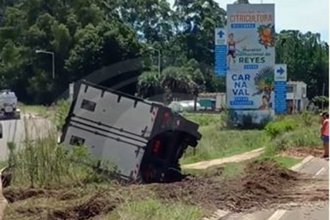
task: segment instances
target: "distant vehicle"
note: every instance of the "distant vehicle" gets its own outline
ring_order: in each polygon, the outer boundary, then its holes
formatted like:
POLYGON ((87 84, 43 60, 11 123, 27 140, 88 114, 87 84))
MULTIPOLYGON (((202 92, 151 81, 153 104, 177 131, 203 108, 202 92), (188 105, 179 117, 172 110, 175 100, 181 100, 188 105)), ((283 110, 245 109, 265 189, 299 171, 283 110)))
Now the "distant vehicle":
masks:
MULTIPOLYGON (((194 100, 184 100, 182 101, 173 101, 167 106, 170 108, 175 112, 181 112, 188 111, 186 112, 193 111, 194 111, 194 107, 195 103, 194 100)), ((199 111, 202 109, 200 103, 196 102, 196 110, 199 111)))
POLYGON ((0 119, 20 119, 20 111, 17 107, 17 98, 14 92, 10 90, 6 89, 7 90, 0 90, 0 119))
POLYGON ((214 99, 200 98, 198 101, 198 102, 201 106, 202 110, 206 110, 213 111, 215 110, 216 102, 216 100, 214 99))
POLYGON ((171 109, 163 105, 148 101, 83 81, 80 84, 77 94, 73 97, 73 101, 62 132, 61 141, 69 150, 78 145, 82 145, 87 147, 91 154, 99 163, 97 170, 107 170, 108 167, 102 165, 102 162, 114 164, 116 176, 126 181, 135 181, 148 183, 153 182, 170 182, 182 179, 181 171, 179 161, 188 146, 196 147, 202 135, 198 131, 199 125, 186 119, 182 116, 171 111, 171 109))

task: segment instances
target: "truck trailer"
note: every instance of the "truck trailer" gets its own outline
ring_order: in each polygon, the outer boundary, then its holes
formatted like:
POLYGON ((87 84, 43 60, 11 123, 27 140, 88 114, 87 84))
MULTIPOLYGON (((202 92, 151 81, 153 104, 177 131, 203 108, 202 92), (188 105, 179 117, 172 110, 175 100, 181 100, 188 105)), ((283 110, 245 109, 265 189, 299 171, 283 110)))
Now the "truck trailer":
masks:
POLYGON ((92 156, 97 159, 100 163, 105 161, 113 164, 115 168, 115 175, 121 179, 132 182, 142 182, 146 183, 155 182, 168 182, 177 181, 182 178, 179 160, 185 151, 189 146, 196 147, 202 135, 198 132, 199 125, 186 119, 182 116, 171 111, 171 109, 158 103, 149 102, 139 98, 84 81, 77 86, 69 112, 62 130, 61 142, 70 149, 80 145, 87 147, 92 156))

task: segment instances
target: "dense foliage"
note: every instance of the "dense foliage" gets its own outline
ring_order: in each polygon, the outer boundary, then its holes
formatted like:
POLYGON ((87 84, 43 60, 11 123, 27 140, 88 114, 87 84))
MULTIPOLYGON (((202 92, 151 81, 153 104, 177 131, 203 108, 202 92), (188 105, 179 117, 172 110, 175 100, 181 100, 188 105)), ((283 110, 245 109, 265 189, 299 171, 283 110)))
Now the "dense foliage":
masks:
MULTIPOLYGON (((224 27, 226 20, 226 12, 213 0, 176 0, 173 7, 165 0, 70 0, 0 0, 0 88, 11 88, 17 93, 20 100, 31 103, 51 103, 66 91, 69 83, 83 78, 134 94, 136 92, 145 97, 152 96, 158 93, 165 93, 169 100, 172 92, 224 91, 225 80, 214 76, 214 27, 224 27), (36 53, 37 49, 55 52, 55 79, 52 79, 52 58, 50 54, 36 53)), ((288 30, 278 34, 276 47, 277 51, 277 63, 288 63, 290 79, 308 82, 309 97, 322 94, 322 83, 328 83, 328 45, 320 40, 319 34, 308 33, 303 34, 298 31, 288 30)), ((235 3, 246 3, 249 1, 238 1, 235 3)))

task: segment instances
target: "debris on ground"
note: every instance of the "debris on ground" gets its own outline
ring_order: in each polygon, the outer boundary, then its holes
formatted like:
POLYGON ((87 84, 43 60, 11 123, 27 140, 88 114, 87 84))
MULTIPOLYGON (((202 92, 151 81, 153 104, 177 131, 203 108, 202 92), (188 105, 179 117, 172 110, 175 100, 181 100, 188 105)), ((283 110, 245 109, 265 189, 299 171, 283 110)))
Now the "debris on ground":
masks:
MULTIPOLYGON (((220 182, 214 178, 207 178, 199 179, 193 178, 180 182, 164 185, 153 185, 153 188, 157 193, 159 197, 165 200, 185 200, 186 203, 203 206, 207 209, 222 209, 237 212, 245 211, 256 207, 263 208, 275 203, 284 203, 293 201, 296 199, 300 201, 313 201, 316 197, 320 200, 327 200, 329 195, 320 189, 319 193, 312 195, 306 192, 301 192, 300 185, 307 180, 300 175, 293 171, 281 167, 273 162, 267 161, 259 161, 249 164, 246 168, 243 176, 226 181, 220 182), (305 198, 303 198, 304 193, 307 193, 305 198), (295 197, 295 192, 298 197, 295 197)), ((312 180, 308 182, 312 185, 312 180)), ((324 189, 328 190, 324 184, 324 189)))
POLYGON ((311 155, 315 157, 322 157, 324 152, 325 151, 321 148, 319 147, 303 147, 299 148, 292 148, 288 149, 284 152, 281 154, 284 156, 289 156, 293 157, 302 158, 311 155))
POLYGON ((191 205, 196 205, 204 208, 210 212, 220 209, 227 210, 234 212, 250 211, 250 210, 270 207, 284 203, 295 202, 327 201, 329 199, 328 182, 324 180, 317 180, 305 175, 281 167, 272 161, 255 161, 246 165, 243 175, 234 177, 228 179, 218 178, 222 175, 221 172, 213 176, 201 177, 189 176, 181 182, 162 184, 155 183, 146 185, 128 185, 112 187, 105 189, 101 187, 95 187, 86 194, 76 194, 70 189, 58 189, 54 190, 48 189, 20 189, 9 187, 3 193, 10 203, 9 206, 14 205, 14 211, 19 216, 30 216, 36 219, 44 218, 51 219, 90 219, 102 215, 112 213, 116 208, 121 206, 124 202, 123 198, 117 196, 123 194, 118 192, 119 189, 127 193, 127 197, 131 200, 144 199, 151 195, 165 202, 174 202, 179 201, 191 205), (43 205, 33 202, 27 207, 25 201, 42 198, 50 198, 48 206, 43 205), (54 206, 54 202, 62 205, 54 206))
POLYGON ((68 208, 64 210, 55 210, 48 215, 48 219, 52 220, 53 219, 71 219, 75 219, 82 220, 89 219, 96 216, 101 214, 102 213, 109 213, 115 209, 121 201, 117 198, 112 198, 107 195, 103 193, 97 193, 83 203, 68 208))

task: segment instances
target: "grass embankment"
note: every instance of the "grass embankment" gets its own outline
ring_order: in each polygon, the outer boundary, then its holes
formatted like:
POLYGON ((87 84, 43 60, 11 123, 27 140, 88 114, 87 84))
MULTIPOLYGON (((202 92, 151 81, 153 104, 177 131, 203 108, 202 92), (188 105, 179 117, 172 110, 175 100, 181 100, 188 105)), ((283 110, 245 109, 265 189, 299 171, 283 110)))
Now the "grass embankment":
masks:
POLYGON ((320 131, 320 116, 308 113, 304 113, 300 115, 286 116, 278 118, 275 122, 272 122, 267 125, 265 129, 265 133, 270 137, 270 142, 266 146, 266 154, 272 155, 275 154, 290 150, 307 150, 321 148, 320 131))
POLYGON ((19 104, 19 108, 22 112, 27 114, 29 113, 37 115, 43 117, 49 117, 52 113, 50 112, 50 108, 46 106, 40 105, 29 105, 19 104))
POLYGON ((52 106, 36 105, 26 105, 19 103, 19 107, 21 110, 22 114, 33 114, 35 115, 43 118, 49 120, 56 126, 57 130, 61 129, 68 112, 71 103, 69 101, 63 100, 59 100, 56 104, 52 106))
MULTIPOLYGON (((20 219, 24 220, 33 219, 88 219, 96 216, 100 219, 197 219, 201 219, 205 214, 205 210, 197 206, 191 205, 182 201, 166 201, 160 200, 156 194, 142 187, 135 188, 120 185, 114 180, 109 180, 86 164, 95 164, 95 161, 91 158, 86 149, 82 147, 70 152, 65 151, 63 147, 56 144, 56 131, 49 130, 48 138, 31 140, 27 140, 23 143, 24 147, 19 149, 14 143, 9 143, 11 151, 10 157, 8 163, 16 166, 13 170, 13 177, 11 186, 5 189, 5 194, 10 203, 5 213, 6 219, 20 219)), ((24 126, 28 127, 29 120, 24 126)), ((113 167, 109 165, 110 170, 113 167)))
MULTIPOLYGON (((96 216, 100 219, 200 219, 209 211, 195 204, 191 204, 188 200, 181 200, 176 194, 172 195, 175 200, 163 200, 146 186, 133 187, 121 186, 112 180, 105 179, 102 175, 95 173, 93 169, 81 164, 93 162, 83 147, 69 154, 54 142, 56 138, 51 135, 48 139, 27 140, 23 149, 11 155, 10 163, 16 164, 12 186, 6 190, 9 195, 11 190, 22 196, 10 203, 6 212, 6 219, 37 219, 58 218, 85 219, 96 216), (79 165, 72 161, 80 161, 79 165), (32 186, 32 190, 25 190, 32 186), (23 189, 22 193, 17 193, 21 189, 23 189)), ((318 117, 310 115, 284 117, 269 125, 266 130, 250 130, 246 131, 225 129, 222 117, 212 115, 198 116, 192 115, 191 118, 196 121, 200 120, 201 126, 200 130, 203 135, 203 139, 196 150, 195 154, 190 150, 182 161, 189 162, 205 159, 211 159, 223 156, 227 156, 265 146, 267 152, 257 160, 273 160, 285 167, 290 167, 301 160, 285 156, 277 156, 282 151, 294 147, 303 147, 307 148, 319 145, 318 129, 319 125, 318 117)), ((249 161, 239 163, 232 163, 210 168, 202 171, 185 171, 193 174, 202 179, 214 176, 221 179, 231 179, 244 174, 244 170, 249 161)))
POLYGON ((281 116, 277 118, 276 121, 269 123, 264 130, 242 130, 230 129, 225 127, 225 115, 209 115, 211 114, 197 115, 189 114, 185 115, 187 118, 200 124, 200 131, 203 137, 196 149, 188 149, 181 161, 184 164, 192 163, 205 160, 209 160, 217 158, 226 157, 245 152, 262 147, 265 147, 267 157, 273 157, 277 154, 289 149, 302 148, 316 148, 320 146, 319 131, 319 116, 308 113, 304 113, 300 115, 281 116))
POLYGON ((202 138, 196 149, 189 148, 184 156, 181 161, 182 164, 187 164, 205 160, 215 159, 218 158, 231 156, 237 154, 242 153, 253 150, 258 148, 263 147, 268 143, 269 139, 265 133, 261 130, 239 130, 226 128, 225 122, 226 118, 226 114, 201 114, 197 115, 189 114, 184 115, 189 119, 199 124, 200 126, 199 131, 202 135, 202 138))

